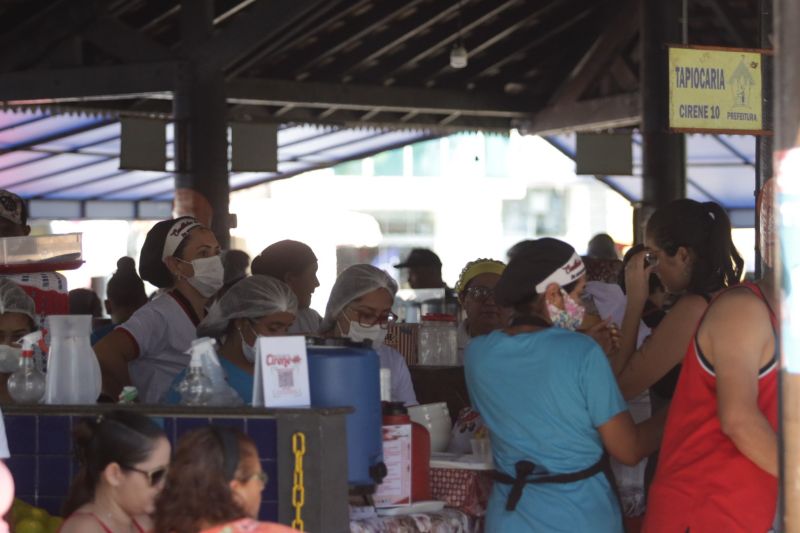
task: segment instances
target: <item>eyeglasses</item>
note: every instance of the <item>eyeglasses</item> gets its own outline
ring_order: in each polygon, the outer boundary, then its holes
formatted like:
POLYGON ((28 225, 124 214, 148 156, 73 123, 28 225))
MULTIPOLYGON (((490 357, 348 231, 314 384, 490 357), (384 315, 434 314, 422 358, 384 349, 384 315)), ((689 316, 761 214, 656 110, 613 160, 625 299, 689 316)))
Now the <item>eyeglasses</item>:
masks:
POLYGON ((252 479, 258 479, 262 486, 266 486, 268 479, 268 475, 264 471, 260 471, 248 476, 240 481, 246 482, 252 479))
POLYGON ((389 325, 395 323, 399 317, 390 311, 386 313, 379 315, 371 311, 352 308, 356 315, 357 320, 360 325, 366 327, 370 327, 378 324, 383 329, 387 329, 389 325))
POLYGON ((489 287, 481 286, 474 286, 466 289, 466 295, 475 300, 480 302, 484 302, 491 297, 493 298, 495 293, 494 289, 489 287))
POLYGON ((168 468, 163 466, 155 469, 151 471, 147 471, 130 466, 122 466, 123 469, 139 473, 143 475, 147 478, 149 486, 152 487, 156 486, 164 480, 168 471, 168 468))

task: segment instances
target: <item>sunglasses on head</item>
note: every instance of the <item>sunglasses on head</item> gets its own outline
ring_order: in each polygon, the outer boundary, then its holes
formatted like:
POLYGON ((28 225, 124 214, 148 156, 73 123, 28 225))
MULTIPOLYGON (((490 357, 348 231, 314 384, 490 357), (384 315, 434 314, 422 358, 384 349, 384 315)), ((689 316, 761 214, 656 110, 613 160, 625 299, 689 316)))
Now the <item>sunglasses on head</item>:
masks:
POLYGON ((168 467, 162 466, 150 471, 147 471, 130 466, 122 466, 123 469, 139 473, 143 475, 147 478, 149 486, 153 487, 157 485, 163 481, 168 471, 168 467))

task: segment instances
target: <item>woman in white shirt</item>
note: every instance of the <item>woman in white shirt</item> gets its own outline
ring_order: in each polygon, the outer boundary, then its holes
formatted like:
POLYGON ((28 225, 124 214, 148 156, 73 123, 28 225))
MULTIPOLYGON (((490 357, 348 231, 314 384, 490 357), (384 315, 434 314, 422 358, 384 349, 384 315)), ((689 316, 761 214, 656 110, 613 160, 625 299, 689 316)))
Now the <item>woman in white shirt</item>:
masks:
POLYGON ((206 303, 222 287, 224 272, 220 256, 220 247, 214 234, 191 216, 158 222, 148 233, 140 257, 140 274, 143 279, 167 291, 135 312, 133 316, 94 346, 102 371, 104 393, 116 399, 123 386, 136 385, 141 403, 155 404, 162 400, 175 376, 188 364, 189 356, 185 353, 196 336, 196 328, 204 316, 206 303))
POLYGON ((368 264, 358 264, 345 269, 338 277, 332 289, 320 330, 321 335, 347 337, 356 342, 369 340, 380 358, 380 367, 391 370, 391 401, 402 402, 407 406, 418 404, 406 361, 401 354, 383 343, 388 327, 397 317, 392 313, 391 309, 397 289, 397 284, 386 272, 368 264))

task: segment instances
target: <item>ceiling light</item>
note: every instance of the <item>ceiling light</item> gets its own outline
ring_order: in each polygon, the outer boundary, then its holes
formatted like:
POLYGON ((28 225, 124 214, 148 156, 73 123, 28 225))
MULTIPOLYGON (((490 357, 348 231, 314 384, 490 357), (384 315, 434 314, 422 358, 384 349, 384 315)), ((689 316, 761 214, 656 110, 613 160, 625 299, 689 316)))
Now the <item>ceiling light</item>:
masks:
POLYGON ((457 41, 451 50, 450 57, 450 66, 455 69, 460 69, 466 67, 468 63, 468 53, 466 49, 460 41, 457 41))

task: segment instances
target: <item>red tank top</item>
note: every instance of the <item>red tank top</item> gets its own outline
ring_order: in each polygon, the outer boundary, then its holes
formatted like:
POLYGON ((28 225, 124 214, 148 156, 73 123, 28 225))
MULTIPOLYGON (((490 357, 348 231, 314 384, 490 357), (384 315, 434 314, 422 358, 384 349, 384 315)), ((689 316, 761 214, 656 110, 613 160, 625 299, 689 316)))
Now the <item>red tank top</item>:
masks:
MULTIPOLYGON (((777 498, 778 481, 739 452, 733 443, 722 431, 717 411, 716 378, 712 367, 704 357, 697 343, 697 329, 685 357, 681 373, 668 415, 655 478, 650 489, 643 532, 698 533, 727 532, 764 533, 772 526, 777 498)), ((759 372, 758 407, 773 428, 777 429, 778 408, 777 379, 777 356, 773 357, 759 372)), ((767 305, 774 332, 776 327, 776 319, 758 286, 750 282, 736 286, 748 288, 767 305)))

